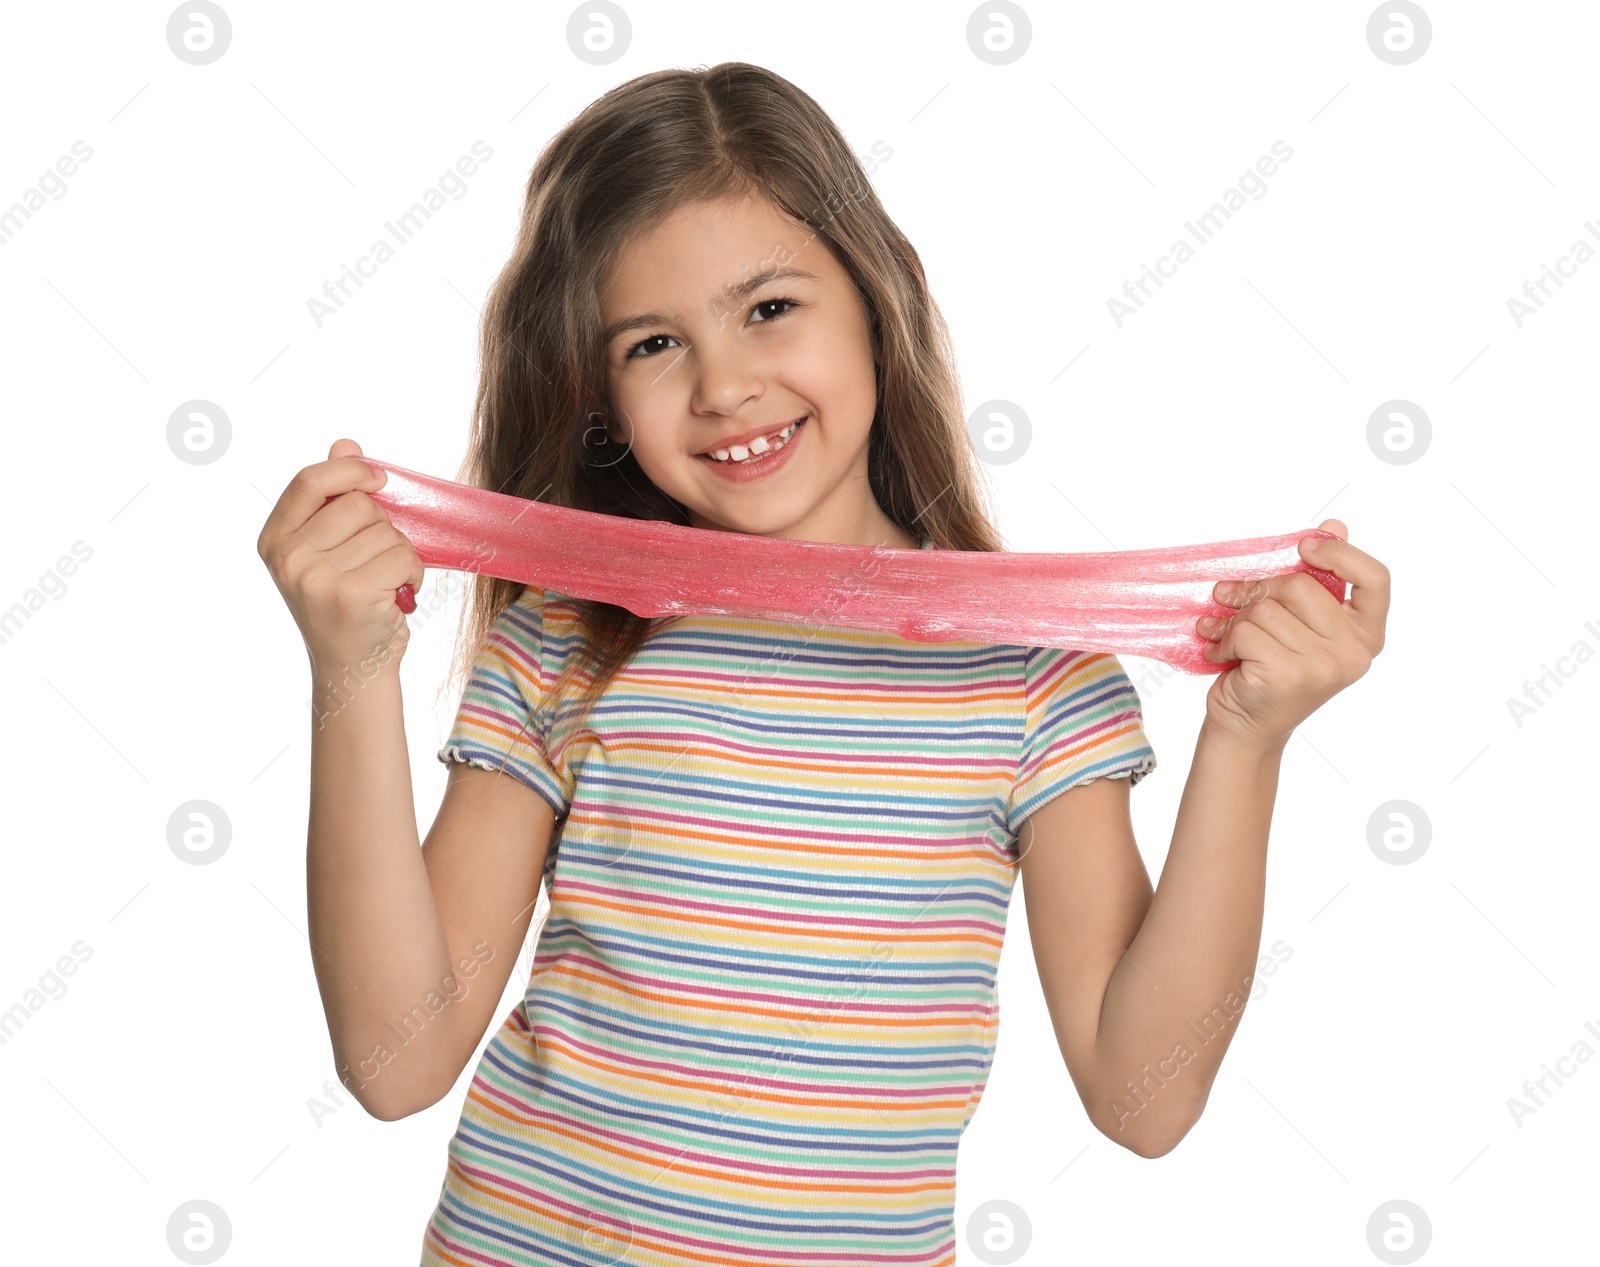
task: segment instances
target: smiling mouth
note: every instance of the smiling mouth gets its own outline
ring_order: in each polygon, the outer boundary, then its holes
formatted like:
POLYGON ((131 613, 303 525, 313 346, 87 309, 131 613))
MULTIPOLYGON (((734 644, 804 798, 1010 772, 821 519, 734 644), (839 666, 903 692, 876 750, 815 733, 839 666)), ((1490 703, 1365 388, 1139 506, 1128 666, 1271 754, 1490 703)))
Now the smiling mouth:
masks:
POLYGON ((738 465, 755 462, 784 448, 807 419, 809 415, 765 435, 758 437, 747 445, 733 445, 696 455, 701 458, 721 464, 738 465))

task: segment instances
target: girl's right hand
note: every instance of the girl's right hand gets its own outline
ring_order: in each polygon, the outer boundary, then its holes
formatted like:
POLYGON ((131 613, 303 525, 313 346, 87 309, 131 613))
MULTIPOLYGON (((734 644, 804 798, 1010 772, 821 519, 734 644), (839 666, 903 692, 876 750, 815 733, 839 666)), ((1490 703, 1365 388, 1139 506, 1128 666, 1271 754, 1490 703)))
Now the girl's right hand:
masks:
POLYGON ((407 581, 417 593, 423 581, 424 567, 408 539, 391 523, 387 511, 369 496, 386 482, 386 473, 360 460, 361 447, 353 440, 339 439, 331 446, 328 460, 307 466, 293 477, 270 514, 258 540, 258 551, 294 618, 318 673, 338 672, 360 660, 385 655, 397 661, 409 638, 409 627, 396 601, 396 589, 407 581))

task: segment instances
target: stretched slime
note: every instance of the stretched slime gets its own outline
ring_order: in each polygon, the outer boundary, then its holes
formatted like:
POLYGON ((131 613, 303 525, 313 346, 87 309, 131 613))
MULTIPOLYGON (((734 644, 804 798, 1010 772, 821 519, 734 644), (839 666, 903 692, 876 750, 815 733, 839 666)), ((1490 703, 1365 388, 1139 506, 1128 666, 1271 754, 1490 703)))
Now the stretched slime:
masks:
MULTIPOLYGON (((384 487, 371 495, 410 542, 425 566, 483 574, 623 607, 641 617, 710 614, 889 632, 919 642, 969 641, 1008 645, 1057 647, 1155 658, 1192 674, 1217 674, 1238 663, 1208 661, 1194 623, 1203 615, 1226 617, 1236 612, 1211 598, 1217 581, 1263 579, 1306 570, 1342 602, 1346 583, 1332 573, 1309 566, 1297 553, 1301 538, 1334 536, 1320 529, 1207 544, 1101 553, 1031 553, 902 549, 787 540, 586 512, 479 489, 363 456, 361 460, 388 473, 384 487)), ((405 611, 415 610, 408 584, 396 598, 405 611)))

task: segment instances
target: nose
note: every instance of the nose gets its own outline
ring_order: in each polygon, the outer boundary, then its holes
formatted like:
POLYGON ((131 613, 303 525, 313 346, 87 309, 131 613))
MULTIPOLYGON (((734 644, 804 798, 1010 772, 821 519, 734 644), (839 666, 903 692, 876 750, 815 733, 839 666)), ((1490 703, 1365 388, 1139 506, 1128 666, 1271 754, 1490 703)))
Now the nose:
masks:
POLYGON ((759 398, 762 392, 763 378, 755 355, 749 350, 738 347, 736 342, 714 335, 691 348, 684 365, 693 379, 692 404, 696 411, 723 414, 736 414, 748 401, 759 398))

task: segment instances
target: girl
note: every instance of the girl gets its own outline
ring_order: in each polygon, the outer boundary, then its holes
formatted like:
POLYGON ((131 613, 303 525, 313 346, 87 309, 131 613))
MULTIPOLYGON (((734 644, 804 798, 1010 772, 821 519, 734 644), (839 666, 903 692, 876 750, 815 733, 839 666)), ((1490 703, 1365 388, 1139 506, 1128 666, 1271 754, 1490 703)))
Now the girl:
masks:
MULTIPOLYGON (((1129 829, 1128 790, 1155 766, 1136 692, 1116 656, 1017 646, 915 642, 851 628, 705 617, 655 618, 479 575, 460 662, 471 670, 447 745, 448 788, 419 851, 396 674, 408 631, 394 588, 423 580, 417 555, 370 496, 385 479, 344 439, 289 484, 259 546, 305 637, 318 690, 307 880, 316 969, 341 1077, 371 1114, 387 1120, 424 1110, 448 1093, 490 1024, 543 884, 550 900, 527 991, 487 1044, 462 1111, 422 1250, 423 1264, 952 1265, 956 1143, 980 1101, 997 1039, 996 975, 1013 881, 1021 873, 1041 979, 1067 1069, 1096 1127, 1145 1158, 1168 1152, 1198 1116, 1246 994, 1259 942, 1265 846, 1280 754, 1294 725, 1363 671, 1381 645, 1388 573, 1345 541, 1324 542, 1315 561, 1359 586, 1345 606, 1303 573, 1258 584, 1207 655, 1240 664, 1217 680, 1156 900, 1129 829), (1194 1053, 1176 1039, 1207 1014, 1222 1018, 1217 1041, 1194 1053), (353 692, 337 686, 357 659, 380 666, 353 692)), ((644 75, 603 95, 557 136, 532 169, 519 238, 485 311, 481 384, 464 481, 584 510, 783 538, 909 549, 1001 550, 982 503, 947 334, 914 250, 887 217, 844 138, 809 95, 761 67, 731 63, 644 75)))

